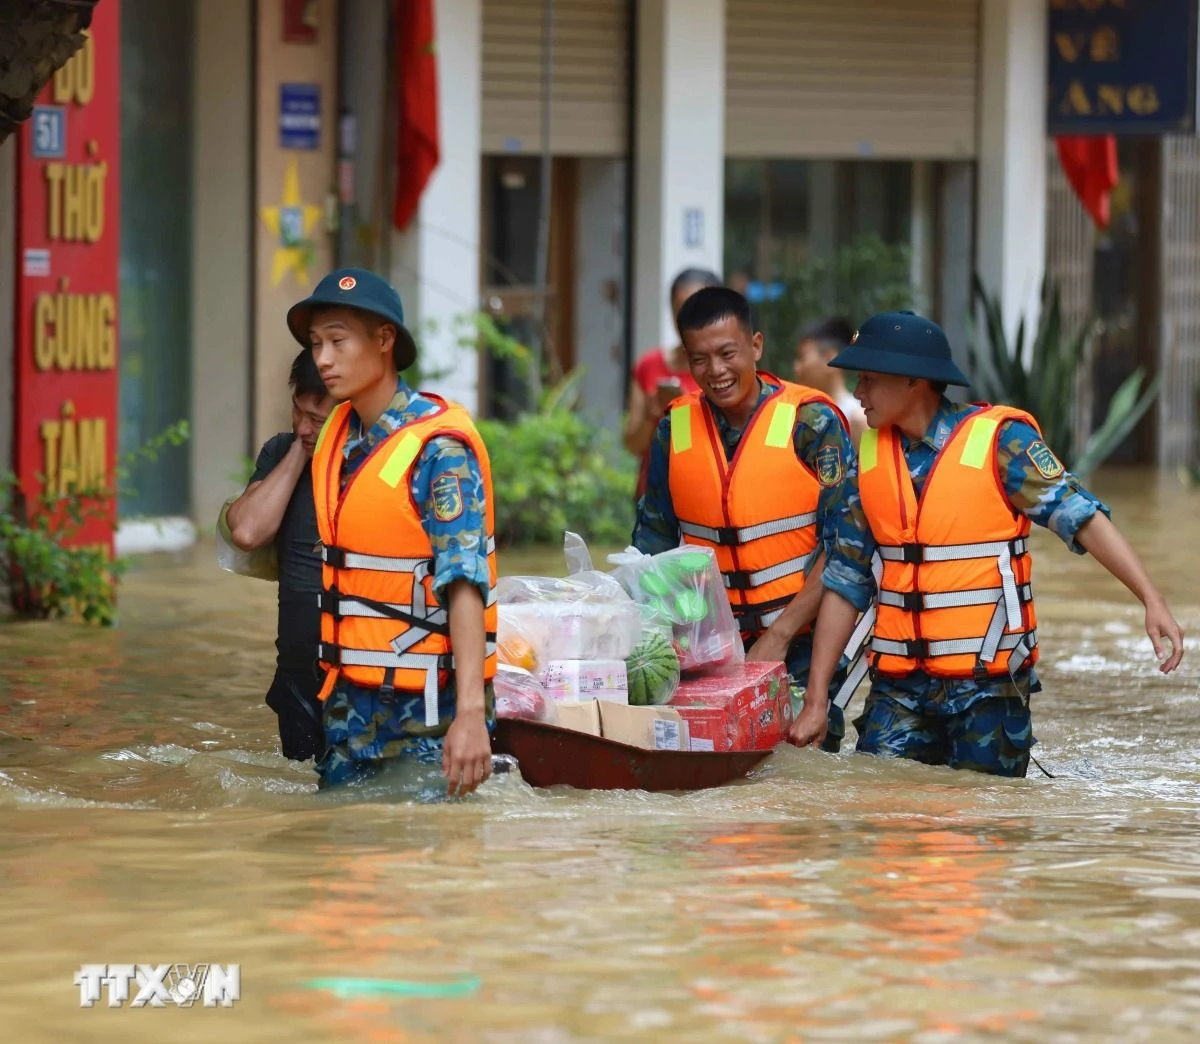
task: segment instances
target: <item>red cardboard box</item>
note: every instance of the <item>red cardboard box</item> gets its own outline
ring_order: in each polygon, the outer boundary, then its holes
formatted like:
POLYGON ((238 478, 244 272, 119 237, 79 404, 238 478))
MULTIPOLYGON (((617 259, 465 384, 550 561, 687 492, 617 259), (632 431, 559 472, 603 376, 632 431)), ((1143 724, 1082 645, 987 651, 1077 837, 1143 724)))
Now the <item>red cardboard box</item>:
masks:
POLYGON ((783 741, 792 720, 792 706, 790 696, 790 678, 783 663, 748 662, 729 666, 703 676, 683 678, 669 704, 688 723, 691 750, 712 750, 716 751, 772 749, 783 741))

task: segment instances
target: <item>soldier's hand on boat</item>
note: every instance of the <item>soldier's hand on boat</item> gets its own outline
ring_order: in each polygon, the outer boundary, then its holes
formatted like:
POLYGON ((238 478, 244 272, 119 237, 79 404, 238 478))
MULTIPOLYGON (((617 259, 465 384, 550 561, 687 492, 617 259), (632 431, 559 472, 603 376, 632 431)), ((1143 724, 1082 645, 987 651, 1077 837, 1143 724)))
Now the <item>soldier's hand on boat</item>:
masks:
POLYGON ((465 796, 479 787, 491 775, 492 753, 490 736, 482 713, 466 713, 456 716, 446 735, 443 747, 443 773, 448 782, 449 796, 465 796))
POLYGON ((828 723, 828 698, 817 700, 810 691, 806 696, 803 708, 788 732, 787 739, 789 743, 801 747, 820 745, 825 739, 828 723))
POLYGON ((1181 662, 1184 652, 1183 633, 1182 629, 1171 613, 1164 599, 1160 597, 1147 602, 1145 620, 1146 631, 1152 642, 1155 654, 1160 663, 1160 671, 1165 674, 1175 670, 1181 662))

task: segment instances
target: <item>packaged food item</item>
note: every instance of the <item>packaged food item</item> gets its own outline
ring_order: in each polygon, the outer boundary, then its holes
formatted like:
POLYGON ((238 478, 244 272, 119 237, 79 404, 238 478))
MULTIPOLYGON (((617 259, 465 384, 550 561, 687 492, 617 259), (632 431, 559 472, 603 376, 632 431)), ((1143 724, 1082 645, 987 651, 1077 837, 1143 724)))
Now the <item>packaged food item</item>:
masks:
POLYGON ((553 699, 549 697, 540 681, 528 670, 500 663, 493 683, 495 698, 495 713, 498 718, 513 718, 553 723, 557 723, 557 714, 553 699))
POLYGON ((690 735, 690 750, 771 750, 784 740, 793 720, 791 680, 783 663, 743 662, 704 676, 688 677, 681 681, 669 704, 688 724, 690 735))
POLYGON ((564 660, 551 660, 544 667, 541 674, 541 681, 549 695, 555 699, 572 701, 591 698, 620 703, 628 703, 628 694, 626 664, 624 660, 564 660))
MULTIPOLYGON (((642 623, 638 607, 616 580, 604 573, 590 571, 563 578, 525 576, 501 578, 497 588, 499 606, 498 644, 504 645, 518 636, 530 645, 536 666, 557 659, 599 660, 626 659, 641 638, 642 623)), ((514 658, 528 655, 518 642, 514 658)))
POLYGON ((631 547, 608 558, 615 567, 612 574, 642 610, 646 626, 668 628, 683 672, 744 661, 744 651, 715 556, 710 548, 680 547, 650 557, 631 547))

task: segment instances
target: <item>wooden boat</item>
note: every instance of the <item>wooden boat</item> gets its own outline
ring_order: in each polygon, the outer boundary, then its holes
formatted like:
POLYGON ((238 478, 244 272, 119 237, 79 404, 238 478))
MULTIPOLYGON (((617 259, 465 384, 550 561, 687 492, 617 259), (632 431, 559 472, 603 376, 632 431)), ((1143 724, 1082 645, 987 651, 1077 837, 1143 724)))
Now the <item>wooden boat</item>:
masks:
POLYGON ((772 751, 700 752, 649 750, 549 724, 519 719, 497 719, 493 741, 494 750, 516 758, 523 778, 534 787, 561 785, 590 790, 688 791, 716 787, 744 777, 770 755, 772 751))

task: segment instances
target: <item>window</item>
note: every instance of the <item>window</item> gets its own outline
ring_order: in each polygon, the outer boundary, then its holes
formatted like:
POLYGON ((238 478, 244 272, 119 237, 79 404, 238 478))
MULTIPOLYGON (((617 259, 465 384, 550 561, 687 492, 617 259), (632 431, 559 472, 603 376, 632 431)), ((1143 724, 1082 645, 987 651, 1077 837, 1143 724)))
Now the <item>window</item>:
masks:
MULTIPOLYGON (((121 6, 121 178, 120 453, 132 451, 190 413, 192 200, 192 75, 193 3, 186 0, 124 0, 121 6)), ((141 462, 129 478, 134 491, 120 500, 121 515, 186 515, 190 507, 190 457, 187 445, 165 449, 154 461, 141 462)))

